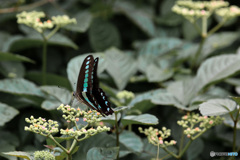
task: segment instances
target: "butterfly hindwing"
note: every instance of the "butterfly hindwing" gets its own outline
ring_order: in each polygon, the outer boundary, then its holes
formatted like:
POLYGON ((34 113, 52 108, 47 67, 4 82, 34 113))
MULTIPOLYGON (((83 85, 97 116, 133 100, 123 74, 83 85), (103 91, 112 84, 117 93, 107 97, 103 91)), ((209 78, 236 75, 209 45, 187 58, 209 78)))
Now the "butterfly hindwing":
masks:
POLYGON ((98 109, 102 111, 101 112, 105 114, 106 115, 112 114, 113 112, 113 111, 110 106, 111 106, 110 102, 108 101, 107 97, 104 92, 100 87, 99 89, 99 84, 97 76, 98 59, 99 58, 95 58, 94 63, 94 72, 93 77, 94 75, 93 84, 93 91, 92 91, 94 96, 96 99, 98 103, 98 109))
POLYGON ((113 113, 114 112, 111 108, 110 105, 111 107, 111 103, 109 102, 107 97, 104 92, 101 88, 97 88, 99 89, 94 90, 96 89, 93 89, 93 94, 97 101, 99 106, 98 106, 105 115, 109 115, 113 113))

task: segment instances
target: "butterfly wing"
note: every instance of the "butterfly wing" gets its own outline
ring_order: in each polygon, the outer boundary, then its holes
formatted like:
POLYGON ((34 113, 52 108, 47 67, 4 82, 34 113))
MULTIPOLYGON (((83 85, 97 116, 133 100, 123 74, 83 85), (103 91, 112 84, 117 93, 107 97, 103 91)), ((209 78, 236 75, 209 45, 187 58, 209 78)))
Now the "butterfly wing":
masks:
POLYGON ((78 78, 77 87, 75 94, 74 94, 77 99, 88 106, 89 107, 100 112, 100 110, 95 106, 98 106, 98 104, 95 98, 92 93, 93 83, 94 64, 94 59, 92 55, 88 55, 84 60, 81 67, 78 78))

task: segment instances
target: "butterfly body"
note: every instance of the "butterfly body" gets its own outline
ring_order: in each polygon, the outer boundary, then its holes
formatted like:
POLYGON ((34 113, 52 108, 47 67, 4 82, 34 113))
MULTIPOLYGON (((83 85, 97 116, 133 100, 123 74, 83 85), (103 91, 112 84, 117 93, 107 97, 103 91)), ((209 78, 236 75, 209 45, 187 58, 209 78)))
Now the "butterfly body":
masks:
POLYGON ((84 60, 79 73, 78 79, 76 92, 74 94, 75 97, 80 101, 85 104, 89 107, 94 110, 96 110, 104 116, 110 115, 110 114, 114 113, 110 106, 111 106, 110 102, 109 102, 107 97, 104 92, 100 87, 99 89, 99 84, 97 75, 98 59, 99 58, 94 59, 92 55, 88 55, 84 60))

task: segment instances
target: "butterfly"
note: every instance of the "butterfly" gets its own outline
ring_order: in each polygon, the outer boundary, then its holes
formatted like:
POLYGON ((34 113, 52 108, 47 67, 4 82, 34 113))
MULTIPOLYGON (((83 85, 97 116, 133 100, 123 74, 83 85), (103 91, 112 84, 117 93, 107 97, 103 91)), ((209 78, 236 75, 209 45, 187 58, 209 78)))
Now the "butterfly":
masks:
POLYGON ((82 64, 81 68, 79 72, 76 91, 73 96, 78 99, 81 102, 85 104, 92 109, 97 111, 105 117, 106 116, 110 115, 114 112, 111 107, 111 103, 109 102, 107 97, 104 92, 100 87, 99 89, 99 83, 97 75, 97 70, 99 57, 95 58, 91 55, 88 55, 84 60, 82 64))

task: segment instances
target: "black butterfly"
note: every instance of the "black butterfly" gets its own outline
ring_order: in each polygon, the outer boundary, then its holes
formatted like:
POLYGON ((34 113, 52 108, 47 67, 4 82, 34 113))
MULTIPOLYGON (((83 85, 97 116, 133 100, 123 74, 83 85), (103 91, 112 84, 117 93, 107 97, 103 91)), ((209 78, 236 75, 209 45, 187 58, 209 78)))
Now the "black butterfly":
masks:
POLYGON ((111 103, 109 102, 107 97, 104 92, 100 87, 99 89, 99 84, 97 74, 98 58, 94 59, 92 55, 88 55, 84 60, 81 67, 78 78, 77 86, 76 91, 74 95, 78 100, 85 104, 89 107, 94 110, 96 110, 104 116, 104 117, 113 113, 115 112, 111 109, 111 103))

